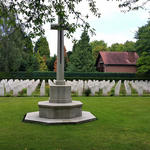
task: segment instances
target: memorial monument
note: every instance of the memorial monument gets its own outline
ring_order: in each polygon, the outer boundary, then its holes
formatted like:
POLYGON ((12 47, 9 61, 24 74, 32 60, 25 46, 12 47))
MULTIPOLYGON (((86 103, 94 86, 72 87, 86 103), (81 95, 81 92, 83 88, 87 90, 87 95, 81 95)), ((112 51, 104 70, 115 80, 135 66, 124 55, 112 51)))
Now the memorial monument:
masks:
POLYGON ((63 20, 64 19, 59 16, 58 17, 58 24, 55 24, 51 25, 51 29, 54 29, 58 31, 57 51, 57 70, 56 83, 53 84, 55 85, 50 86, 50 97, 49 101, 42 101, 38 103, 39 108, 39 112, 33 112, 27 113, 24 119, 25 122, 34 122, 48 124, 55 124, 74 123, 78 123, 91 121, 96 119, 96 117, 92 114, 91 113, 86 111, 82 111, 82 103, 79 101, 72 101, 71 94, 71 86, 65 85, 64 76, 64 31, 65 27, 63 25, 63 20))

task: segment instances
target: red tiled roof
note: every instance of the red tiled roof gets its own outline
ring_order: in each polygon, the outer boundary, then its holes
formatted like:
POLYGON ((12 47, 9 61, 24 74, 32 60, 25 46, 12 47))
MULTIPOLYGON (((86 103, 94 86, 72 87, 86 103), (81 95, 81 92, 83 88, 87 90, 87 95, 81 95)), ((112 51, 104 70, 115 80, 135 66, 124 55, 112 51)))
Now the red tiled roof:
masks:
POLYGON ((139 57, 137 53, 135 52, 108 52, 100 51, 100 54, 103 60, 104 64, 124 64, 131 65, 135 65, 137 60, 139 57))

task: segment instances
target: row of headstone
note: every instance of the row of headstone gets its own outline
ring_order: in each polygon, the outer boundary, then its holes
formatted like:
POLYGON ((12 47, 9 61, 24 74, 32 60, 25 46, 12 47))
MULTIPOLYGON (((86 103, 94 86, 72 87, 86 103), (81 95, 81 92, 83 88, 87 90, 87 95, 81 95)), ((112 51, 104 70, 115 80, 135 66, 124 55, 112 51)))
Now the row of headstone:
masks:
MULTIPOLYGON (((115 86, 114 91, 115 96, 119 96, 120 94, 121 80, 116 83, 116 85, 115 85, 115 81, 110 82, 108 79, 108 81, 102 80, 104 81, 92 80, 85 81, 81 80, 75 80, 71 81, 66 81, 66 85, 70 85, 71 87, 71 92, 77 93, 79 95, 77 96, 82 96, 84 91, 90 89, 92 97, 93 96, 98 92, 101 90, 102 90, 102 95, 107 96, 108 94, 114 86, 115 86)), ((0 96, 4 96, 6 91, 6 94, 9 94, 11 90, 12 92, 13 90, 13 96, 18 96, 18 93, 24 89, 27 88, 27 96, 31 96, 39 84, 40 82, 40 80, 21 80, 15 79, 17 80, 11 80, 13 79, 7 80, 6 79, 0 81, 0 96)), ((126 90, 126 95, 130 96, 132 94, 131 91, 131 87, 130 87, 131 85, 133 89, 135 89, 139 96, 142 96, 144 91, 149 92, 150 94, 150 81, 129 81, 125 80, 124 82, 125 92, 126 90)), ((45 96, 45 80, 43 80, 40 87, 40 96, 45 96)), ((49 87, 55 84, 55 79, 54 81, 48 80, 49 87)))
MULTIPOLYGON (((98 92, 102 89, 102 95, 107 96, 108 94, 114 86, 115 86, 114 93, 115 96, 119 96, 120 95, 121 81, 120 79, 115 85, 115 81, 110 82, 108 79, 108 81, 102 80, 104 81, 92 80, 85 81, 79 80, 78 81, 74 80, 72 81, 66 81, 66 84, 71 86, 71 91, 76 93, 79 95, 77 96, 82 96, 84 91, 88 89, 92 90, 91 91, 91 95, 93 96, 98 92)), ((144 89, 145 91, 150 93, 150 82, 146 81, 130 81, 125 80, 124 82, 125 92, 126 90, 126 95, 128 96, 132 95, 131 90, 131 89, 130 85, 136 90, 139 96, 142 96, 143 94, 144 89)), ((50 85, 54 85, 54 84, 50 79, 49 84, 50 85)))
POLYGON ((139 96, 142 96, 143 94, 143 90, 142 86, 140 82, 136 82, 132 81, 130 83, 133 89, 135 89, 139 96))
POLYGON ((109 80, 104 83, 104 88, 103 86, 102 92, 103 96, 108 96, 108 94, 115 85, 115 81, 113 80, 111 83, 109 80))
POLYGON ((131 86, 135 89, 139 96, 142 96, 144 91, 148 93, 150 93, 150 81, 146 81, 140 80, 141 81, 135 80, 137 81, 132 81, 130 82, 131 86))
POLYGON ((28 86, 32 85, 34 81, 34 80, 29 81, 31 80, 21 80, 18 82, 19 81, 15 82, 14 81, 13 87, 12 91, 13 89, 13 96, 18 96, 18 93, 22 91, 24 89, 28 88, 28 86))
POLYGON ((48 82, 49 86, 53 86, 54 85, 53 81, 49 79, 48 82))
POLYGON ((43 80, 41 84, 40 91, 40 96, 45 96, 45 80, 43 80))
POLYGON ((126 95, 129 96, 131 95, 131 88, 129 84, 129 81, 125 80, 124 82, 125 92, 126 90, 126 95))
POLYGON ((115 96, 119 96, 120 94, 121 81, 122 80, 119 80, 115 87, 115 96))
POLYGON ((27 96, 31 96, 32 94, 36 89, 40 82, 39 78, 38 80, 32 82, 32 83, 28 85, 27 90, 27 96))
POLYGON ((0 96, 4 96, 6 94, 4 93, 9 94, 10 94, 11 91, 13 91, 13 96, 18 96, 18 93, 22 91, 23 89, 27 89, 27 96, 31 96, 32 94, 33 93, 40 82, 40 80, 35 81, 34 79, 32 80, 17 80, 19 79, 14 80, 10 79, 11 80, 6 81, 8 80, 4 80, 0 81, 0 96))
POLYGON ((141 83, 142 87, 145 92, 150 93, 150 81, 146 81, 148 80, 144 81, 140 81, 143 83, 141 83))
POLYGON ((104 81, 92 80, 94 81, 90 80, 86 81, 80 80, 77 81, 75 80, 71 81, 66 81, 66 84, 71 86, 71 92, 74 92, 78 94, 78 96, 82 96, 83 95, 83 91, 88 90, 86 89, 90 89, 92 97, 93 95, 94 97, 95 93, 99 92, 99 91, 101 88, 104 96, 108 95, 108 91, 109 93, 110 91, 115 84, 115 81, 110 82, 108 79, 108 81, 102 80, 104 81))
POLYGON ((0 96, 4 96, 4 84, 2 83, 0 83, 0 96))

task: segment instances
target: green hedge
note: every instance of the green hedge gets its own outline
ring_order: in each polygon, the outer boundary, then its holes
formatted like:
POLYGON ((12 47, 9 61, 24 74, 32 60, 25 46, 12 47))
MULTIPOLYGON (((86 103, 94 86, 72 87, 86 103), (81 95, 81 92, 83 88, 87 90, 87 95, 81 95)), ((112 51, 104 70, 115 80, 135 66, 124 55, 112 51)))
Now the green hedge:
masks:
MULTIPOLYGON (((70 80, 76 79, 77 80, 86 80, 90 79, 93 80, 150 80, 150 75, 145 75, 139 76, 134 73, 112 73, 94 72, 85 72, 87 73, 81 72, 72 72, 74 73, 69 72, 65 72, 65 79, 70 80)), ((56 73, 54 72, 14 72, 12 73, 0 72, 0 80, 3 79, 42 79, 40 80, 45 79, 45 80, 52 79, 56 79, 56 73)))

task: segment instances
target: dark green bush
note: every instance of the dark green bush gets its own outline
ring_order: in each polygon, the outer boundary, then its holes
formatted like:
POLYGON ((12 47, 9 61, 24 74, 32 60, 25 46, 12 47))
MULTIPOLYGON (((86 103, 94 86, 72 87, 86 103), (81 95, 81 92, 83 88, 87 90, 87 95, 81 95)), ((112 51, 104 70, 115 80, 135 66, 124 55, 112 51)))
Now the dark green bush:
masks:
POLYGON ((19 92, 19 96, 25 96, 27 92, 27 89, 23 89, 23 90, 19 92))
POLYGON ((84 91, 85 95, 85 96, 89 96, 91 94, 91 90, 89 88, 84 91))
MULTIPOLYGON (((68 80, 90 80, 88 79, 95 80, 150 80, 150 75, 146 75, 140 76, 134 73, 113 73, 95 72, 65 72, 65 79, 68 80)), ((10 73, 0 72, 0 80, 3 79, 39 79, 41 80, 46 79, 44 80, 52 79, 50 80, 56 79, 56 73, 54 72, 48 71, 50 72, 16 72, 10 73)))

